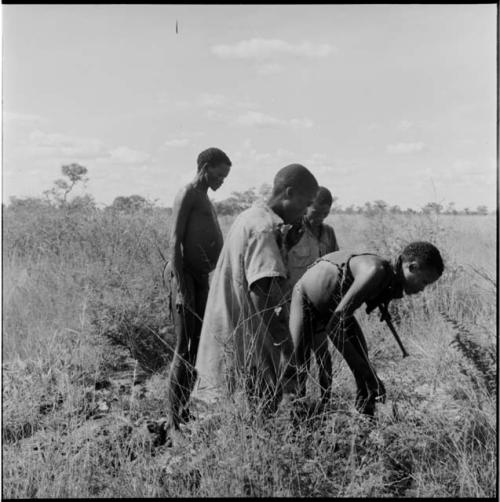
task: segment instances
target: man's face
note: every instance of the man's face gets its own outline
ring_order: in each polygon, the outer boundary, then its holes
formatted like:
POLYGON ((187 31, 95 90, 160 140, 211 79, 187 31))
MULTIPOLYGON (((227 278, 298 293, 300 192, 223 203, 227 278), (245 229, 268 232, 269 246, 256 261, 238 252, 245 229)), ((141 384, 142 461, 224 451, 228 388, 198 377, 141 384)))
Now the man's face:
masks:
POLYGON ((402 268, 403 272, 404 280, 403 288, 405 293, 409 295, 415 294, 420 292, 427 286, 435 282, 440 276, 437 271, 433 268, 420 265, 417 260, 410 262, 403 262, 402 268))
POLYGON ((329 214, 331 209, 331 204, 319 204, 315 202, 310 206, 306 210, 305 216, 309 222, 313 226, 320 226, 329 214))
POLYGON ((294 223, 304 215, 308 207, 312 205, 316 196, 317 188, 313 189, 298 190, 290 187, 287 190, 287 195, 284 206, 284 219, 285 223, 294 223))
POLYGON ((225 179, 228 175, 230 171, 230 167, 227 163, 223 163, 212 166, 209 165, 206 169, 207 182, 209 187, 214 191, 221 187, 225 179))

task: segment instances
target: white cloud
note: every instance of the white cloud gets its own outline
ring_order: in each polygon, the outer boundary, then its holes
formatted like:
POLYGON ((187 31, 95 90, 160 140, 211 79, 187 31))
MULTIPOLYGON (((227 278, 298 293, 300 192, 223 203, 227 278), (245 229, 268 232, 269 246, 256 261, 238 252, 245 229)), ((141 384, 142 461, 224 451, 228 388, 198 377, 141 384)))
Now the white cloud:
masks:
POLYGON ((228 101, 227 97, 221 94, 202 93, 198 98, 198 104, 203 107, 218 107, 226 105, 228 101))
POLYGON ((174 138, 169 140, 168 140, 163 143, 163 148, 169 149, 170 148, 182 148, 187 146, 190 144, 190 140, 187 138, 174 138))
POLYGON ((370 123, 366 126, 367 130, 371 132, 376 131, 380 131, 382 128, 380 124, 378 123, 373 122, 371 123, 370 123))
POLYGON ((89 138, 81 138, 63 134, 55 133, 47 133, 37 130, 31 133, 28 138, 29 143, 27 149, 28 153, 34 156, 54 157, 71 158, 75 160, 82 159, 97 158, 107 156, 106 148, 100 140, 89 138))
POLYGON ((266 63, 257 66, 257 72, 259 75, 263 75, 265 76, 277 74, 283 71, 283 66, 276 63, 266 63))
POLYGON ((290 125, 294 127, 301 128, 310 128, 314 125, 312 120, 308 118, 294 118, 289 121, 290 125))
POLYGON ((212 52, 216 55, 223 58, 250 59, 265 59, 273 57, 277 55, 291 55, 302 56, 312 58, 325 57, 332 53, 336 48, 328 44, 317 44, 305 41, 299 44, 294 44, 278 39, 267 39, 255 38, 248 40, 244 40, 232 45, 216 45, 211 48, 212 52))
POLYGON ((3 115, 4 127, 11 125, 37 126, 47 121, 40 116, 35 114, 29 114, 13 112, 5 111, 4 110, 3 115))
MULTIPOLYGON (((339 165, 339 161, 334 161, 325 154, 321 153, 313 153, 303 164, 317 176, 324 177, 329 176, 342 177, 353 174, 350 166, 346 165, 339 165)), ((321 179, 318 179, 319 185, 323 185, 327 182, 321 179)))
POLYGON ((132 149, 128 147, 124 146, 120 146, 110 151, 109 155, 111 162, 115 163, 130 164, 141 164, 150 161, 151 157, 148 153, 132 149))
POLYGON ((403 143, 399 143, 387 145, 386 150, 389 154, 407 154, 416 153, 421 151, 425 149, 426 147, 425 143, 421 142, 407 142, 403 143))
POLYGON ((27 153, 32 156, 39 157, 48 158, 57 160, 61 159, 79 162, 87 160, 93 160, 101 163, 124 164, 130 165, 141 164, 151 161, 151 155, 145 152, 133 149, 126 146, 119 146, 114 148, 110 148, 101 141, 94 138, 84 138, 58 133, 47 133, 37 130, 31 133, 28 137, 28 144, 26 148, 27 153))
POLYGON ((237 117, 236 123, 240 125, 253 126, 278 126, 283 124, 283 121, 274 117, 260 112, 254 111, 249 111, 237 117))
POLYGON ((215 93, 202 93, 188 100, 186 99, 175 101, 175 105, 180 108, 189 109, 189 108, 228 109, 228 110, 236 108, 241 109, 256 108, 257 104, 249 99, 241 98, 242 99, 215 93))
POLYGON ((408 120, 404 119, 403 118, 397 125, 397 129, 401 131, 406 131, 414 127, 414 123, 408 120))
POLYGON ((283 127, 306 128, 311 128, 313 124, 312 120, 305 118, 282 119, 256 111, 247 111, 247 112, 237 117, 235 122, 239 125, 245 126, 268 127, 283 127))

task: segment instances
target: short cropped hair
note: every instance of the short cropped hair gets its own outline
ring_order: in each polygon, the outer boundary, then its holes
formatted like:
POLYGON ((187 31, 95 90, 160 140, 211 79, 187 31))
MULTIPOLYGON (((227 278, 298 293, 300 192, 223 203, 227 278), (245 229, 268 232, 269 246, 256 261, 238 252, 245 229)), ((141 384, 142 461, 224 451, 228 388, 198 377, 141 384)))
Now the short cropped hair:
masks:
POLYGON ((429 268, 433 268, 440 276, 444 270, 444 264, 439 250, 431 243, 423 241, 417 241, 411 243, 404 248, 401 254, 401 259, 404 261, 417 261, 422 265, 429 268))
POLYGON ((322 205, 327 205, 331 206, 333 203, 333 197, 329 189, 325 187, 321 186, 319 188, 314 202, 317 204, 322 205))
POLYGON ((278 171, 274 178, 272 194, 274 196, 278 195, 285 191, 288 186, 296 189, 301 192, 309 190, 318 190, 318 184, 316 179, 312 173, 304 166, 300 164, 291 164, 284 167, 278 171))
POLYGON ((197 162, 197 168, 199 172, 205 163, 211 166, 222 164, 226 164, 230 167, 232 164, 227 154, 218 148, 212 147, 203 151, 198 155, 197 162))

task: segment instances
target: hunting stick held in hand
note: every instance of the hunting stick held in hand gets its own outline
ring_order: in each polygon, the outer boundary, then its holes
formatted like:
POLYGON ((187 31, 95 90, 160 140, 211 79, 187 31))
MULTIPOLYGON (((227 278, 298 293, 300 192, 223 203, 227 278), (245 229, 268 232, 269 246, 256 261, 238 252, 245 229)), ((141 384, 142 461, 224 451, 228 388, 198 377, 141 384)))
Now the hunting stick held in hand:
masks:
POLYGON ((387 305, 379 304, 379 308, 381 315, 381 320, 386 322, 390 330, 397 342, 403 354, 403 358, 408 357, 409 354, 404 347, 401 340, 398 335, 394 326, 392 323, 390 315, 387 309, 387 305))

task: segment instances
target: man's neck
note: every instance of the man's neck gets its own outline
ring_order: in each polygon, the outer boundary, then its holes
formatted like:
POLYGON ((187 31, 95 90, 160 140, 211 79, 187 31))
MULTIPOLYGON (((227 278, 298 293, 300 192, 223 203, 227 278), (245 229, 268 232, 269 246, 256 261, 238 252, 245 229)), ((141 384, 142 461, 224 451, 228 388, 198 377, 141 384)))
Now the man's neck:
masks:
POLYGON ((197 173, 197 174, 192 182, 192 186, 196 189, 205 193, 209 192, 208 191, 208 184, 203 174, 201 173, 197 173))
POLYGON ((313 225, 307 217, 304 217, 304 222, 307 227, 313 234, 315 236, 319 239, 321 235, 322 228, 322 224, 317 225, 313 225))
POLYGON ((284 210, 280 199, 274 198, 271 197, 267 202, 267 204, 272 211, 276 214, 284 221, 285 221, 284 214, 284 210))

